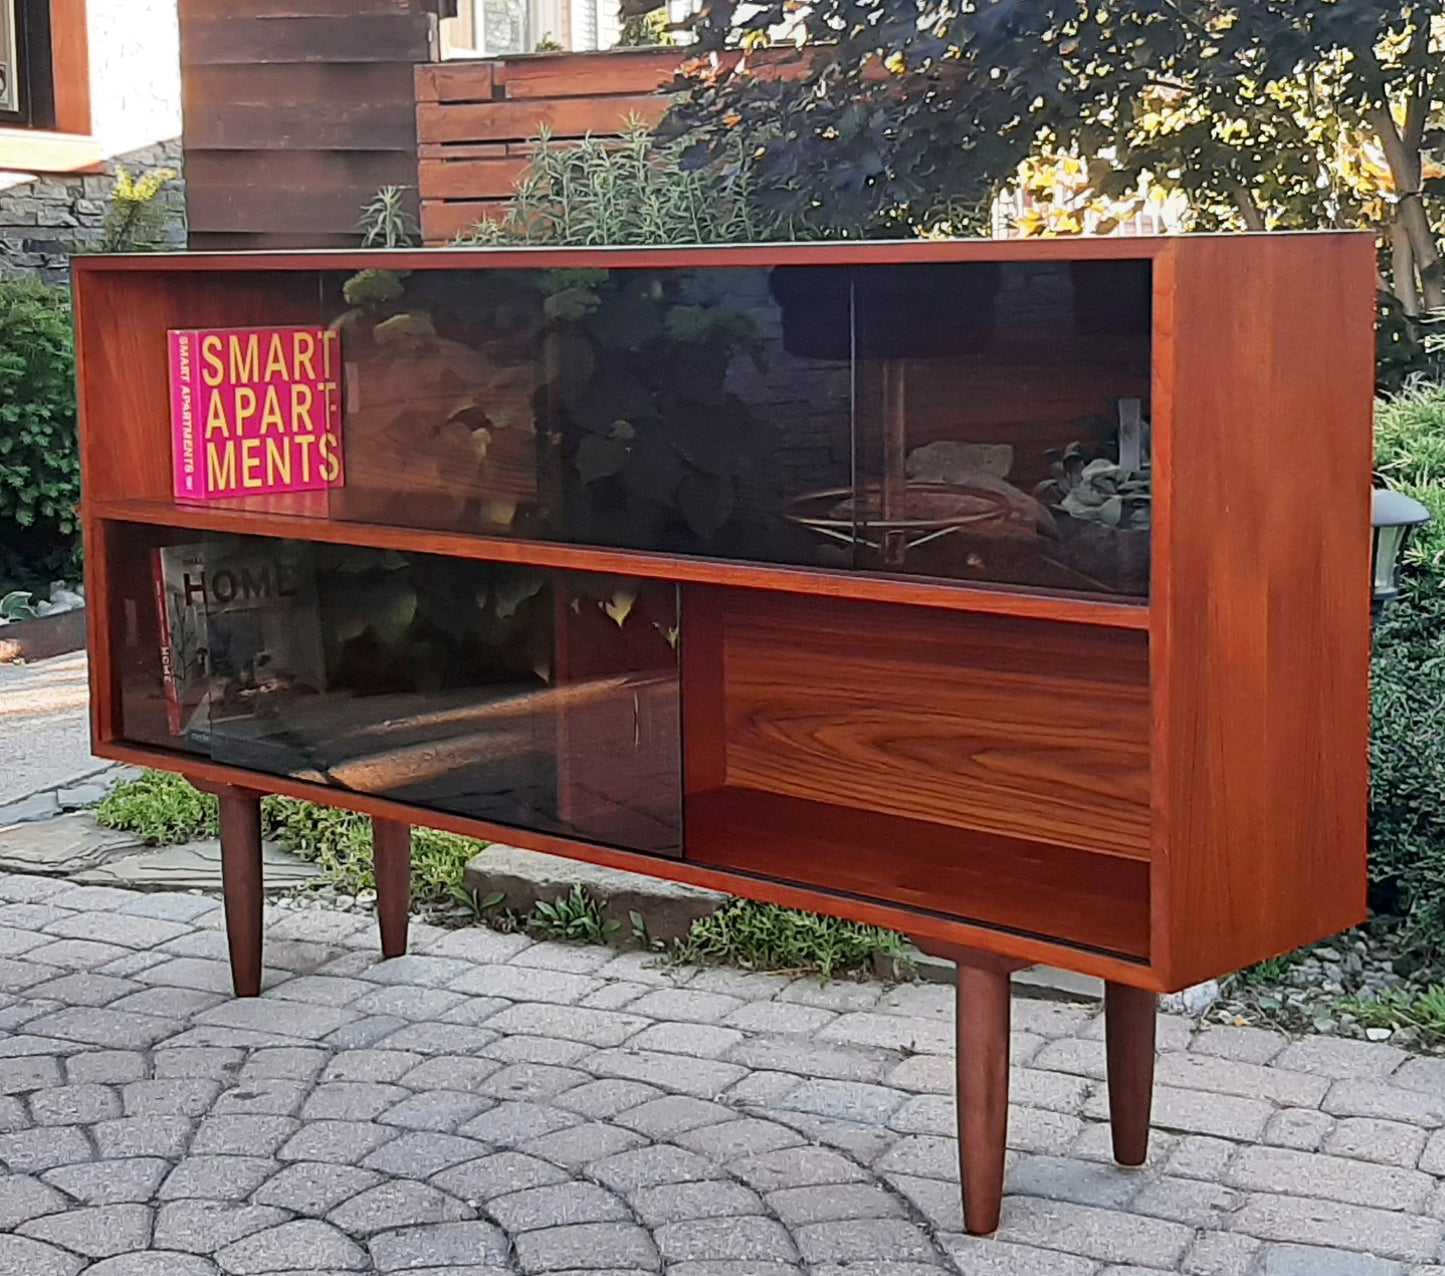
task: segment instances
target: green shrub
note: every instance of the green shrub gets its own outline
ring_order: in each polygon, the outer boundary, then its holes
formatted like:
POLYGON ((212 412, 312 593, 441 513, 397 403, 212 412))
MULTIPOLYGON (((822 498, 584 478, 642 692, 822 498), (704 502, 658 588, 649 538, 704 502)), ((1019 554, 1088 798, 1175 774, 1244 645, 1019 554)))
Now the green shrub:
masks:
POLYGON ((1385 610, 1377 624, 1372 680, 1370 865, 1374 909, 1405 917, 1411 940, 1433 952, 1445 952, 1445 601, 1432 580, 1418 579, 1410 583, 1400 601, 1385 610))
POLYGON ((0 279, 0 550, 7 561, 0 564, 3 574, 44 578, 71 574, 77 543, 79 476, 71 314, 68 290, 25 278, 0 279), (30 573, 17 572, 16 563, 27 565, 30 573))
POLYGON ((1405 557, 1408 567, 1445 581, 1445 386, 1422 385, 1380 402, 1376 414, 1376 467, 1391 485, 1423 502, 1435 516, 1435 521, 1413 532, 1405 557))
POLYGON ((1376 911, 1405 917, 1409 940, 1434 956, 1445 955, 1445 386, 1421 385, 1379 403, 1376 415, 1376 466, 1391 484, 1422 501, 1435 514, 1435 521, 1415 531, 1406 550, 1402 596, 1376 620, 1372 672, 1370 843, 1371 903, 1376 911))

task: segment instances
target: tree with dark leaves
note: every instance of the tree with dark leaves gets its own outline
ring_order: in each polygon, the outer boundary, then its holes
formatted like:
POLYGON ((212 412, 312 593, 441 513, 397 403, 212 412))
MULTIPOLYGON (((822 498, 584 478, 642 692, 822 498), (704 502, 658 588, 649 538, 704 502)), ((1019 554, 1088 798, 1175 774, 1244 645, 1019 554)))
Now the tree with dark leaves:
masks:
POLYGON ((1431 207, 1445 192, 1445 173, 1427 161, 1445 134, 1445 0, 906 0, 821 0, 804 8, 794 0, 706 0, 693 28, 699 51, 668 127, 694 138, 691 162, 708 162, 742 137, 761 199, 807 234, 878 235, 976 227, 991 199, 1033 154, 1065 152, 1086 163, 1090 187, 1106 198, 1137 190, 1141 180, 1187 195, 1196 225, 1256 229, 1376 226, 1390 245, 1394 292, 1408 314, 1445 307, 1445 280, 1431 207), (769 44, 768 35, 792 24, 795 44, 769 44), (745 55, 716 56, 740 45, 745 55))

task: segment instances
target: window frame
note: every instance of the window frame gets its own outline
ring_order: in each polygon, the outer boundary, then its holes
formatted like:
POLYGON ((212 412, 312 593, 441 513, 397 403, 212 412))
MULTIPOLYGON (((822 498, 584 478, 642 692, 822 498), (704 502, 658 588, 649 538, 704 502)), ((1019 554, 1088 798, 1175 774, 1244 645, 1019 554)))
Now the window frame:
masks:
POLYGON ((100 149, 92 134, 89 55, 86 0, 0 0, 21 14, 29 32, 27 52, 18 60, 38 60, 48 71, 28 88, 22 81, 22 95, 41 83, 44 97, 34 96, 22 104, 26 112, 0 113, 0 168, 25 172, 99 171, 100 149), (43 50, 34 32, 44 26, 43 50))

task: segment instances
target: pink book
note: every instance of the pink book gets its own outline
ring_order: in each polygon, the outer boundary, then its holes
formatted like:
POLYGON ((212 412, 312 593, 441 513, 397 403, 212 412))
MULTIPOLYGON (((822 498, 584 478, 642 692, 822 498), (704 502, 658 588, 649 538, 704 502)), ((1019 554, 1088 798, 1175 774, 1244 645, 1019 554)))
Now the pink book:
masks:
POLYGON ((272 327, 264 328, 171 330, 168 335, 172 409, 174 486, 178 499, 203 501, 226 497, 254 496, 340 487, 344 481, 341 428, 339 332, 317 327, 272 327))

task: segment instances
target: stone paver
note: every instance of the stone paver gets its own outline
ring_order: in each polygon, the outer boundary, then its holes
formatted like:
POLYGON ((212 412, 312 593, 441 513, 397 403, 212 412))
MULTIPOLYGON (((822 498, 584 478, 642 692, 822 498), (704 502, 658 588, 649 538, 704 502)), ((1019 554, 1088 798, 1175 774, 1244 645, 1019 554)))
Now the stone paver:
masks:
POLYGON ((279 910, 263 998, 232 1000, 215 906, 203 897, 68 885, 0 874, 0 1029, 0 1272, 39 1276, 252 1276, 404 1272, 435 1276, 932 1276, 1445 1276, 1445 1065, 1389 1047, 1163 1019, 1150 1165, 1124 1171, 1110 1161, 1101 1026, 1094 1006, 1016 1001, 1007 1197, 997 1238, 963 1236, 954 1135, 952 994, 945 988, 657 969, 646 956, 418 926, 411 956, 382 963, 365 917, 279 910))

